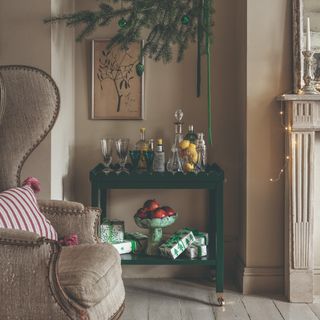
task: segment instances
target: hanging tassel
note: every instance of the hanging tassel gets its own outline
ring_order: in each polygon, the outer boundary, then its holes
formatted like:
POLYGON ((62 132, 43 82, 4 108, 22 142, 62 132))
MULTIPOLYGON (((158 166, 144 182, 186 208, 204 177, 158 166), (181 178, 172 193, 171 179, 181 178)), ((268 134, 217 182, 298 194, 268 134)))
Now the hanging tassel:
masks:
MULTIPOLYGON (((206 47, 207 69, 207 105, 208 127, 208 136, 209 144, 212 145, 212 105, 211 84, 211 41, 210 36, 208 32, 206 32, 206 47)), ((204 10, 204 14, 206 30, 208 30, 211 24, 210 23, 210 14, 209 1, 213 1, 211 0, 205 0, 204 10)))
POLYGON ((197 97, 200 97, 201 95, 201 60, 202 54, 203 34, 203 29, 202 31, 203 25, 203 12, 204 4, 203 0, 201 0, 201 7, 202 9, 200 15, 199 13, 198 21, 198 25, 197 44, 197 81, 196 85, 197 85, 196 91, 197 93, 197 97))

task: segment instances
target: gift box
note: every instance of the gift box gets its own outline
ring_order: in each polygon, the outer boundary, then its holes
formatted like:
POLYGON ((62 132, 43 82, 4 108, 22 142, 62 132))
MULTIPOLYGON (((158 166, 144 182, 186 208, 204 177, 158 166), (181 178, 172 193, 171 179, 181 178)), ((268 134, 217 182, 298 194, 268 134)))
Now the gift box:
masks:
POLYGON ((125 233, 124 238, 126 240, 135 241, 136 243, 136 247, 135 251, 132 252, 136 253, 139 253, 144 252, 147 247, 148 240, 148 236, 144 234, 137 232, 133 232, 135 233, 125 233))
POLYGON ((120 254, 124 254, 134 252, 136 251, 136 242, 135 240, 129 241, 131 240, 125 240, 125 241, 117 243, 113 243, 112 246, 114 246, 119 253, 120 254))
POLYGON ((195 240, 194 236, 191 230, 183 229, 177 232, 171 236, 168 240, 159 247, 160 252, 162 256, 170 257, 174 259, 175 259, 189 247, 195 240))
POLYGON ((193 234, 195 238, 195 242, 200 245, 209 245, 209 237, 208 233, 204 232, 201 232, 196 229, 190 228, 184 228, 191 231, 192 231, 193 234))
POLYGON ((205 245, 199 244, 198 245, 196 241, 188 247, 184 252, 185 256, 191 259, 205 257, 203 256, 207 256, 207 246, 205 245))
POLYGON ((100 237, 102 242, 107 243, 111 243, 111 244, 115 243, 119 243, 124 241, 124 221, 116 220, 106 220, 104 221, 103 221, 100 227, 100 237))

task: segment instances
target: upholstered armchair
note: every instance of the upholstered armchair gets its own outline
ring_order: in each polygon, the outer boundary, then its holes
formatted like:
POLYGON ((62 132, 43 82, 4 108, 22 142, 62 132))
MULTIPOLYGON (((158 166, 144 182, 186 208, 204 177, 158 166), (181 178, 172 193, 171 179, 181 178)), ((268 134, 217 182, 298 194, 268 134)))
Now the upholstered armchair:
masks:
MULTIPOLYGON (((120 319, 124 306, 124 290, 121 274, 120 258, 116 250, 110 245, 99 243, 97 235, 100 211, 93 208, 86 208, 80 203, 61 201, 39 201, 40 210, 50 221, 60 237, 77 232, 80 244, 76 246, 62 247, 58 242, 40 237, 35 233, 10 229, 0 229, 0 319, 46 320, 79 319, 120 319)), ((20 173, 25 160, 50 131, 58 115, 59 107, 59 92, 52 78, 41 70, 24 66, 0 66, 0 192, 20 185, 20 173)))

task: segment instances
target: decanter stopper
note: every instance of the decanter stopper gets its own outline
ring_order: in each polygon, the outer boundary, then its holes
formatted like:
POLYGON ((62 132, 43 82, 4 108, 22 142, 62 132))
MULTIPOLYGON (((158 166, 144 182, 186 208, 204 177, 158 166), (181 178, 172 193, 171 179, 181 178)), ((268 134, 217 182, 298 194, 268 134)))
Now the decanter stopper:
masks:
POLYGON ((174 115, 176 120, 177 120, 177 123, 181 123, 182 119, 184 115, 183 111, 181 110, 183 109, 178 109, 175 113, 174 115))

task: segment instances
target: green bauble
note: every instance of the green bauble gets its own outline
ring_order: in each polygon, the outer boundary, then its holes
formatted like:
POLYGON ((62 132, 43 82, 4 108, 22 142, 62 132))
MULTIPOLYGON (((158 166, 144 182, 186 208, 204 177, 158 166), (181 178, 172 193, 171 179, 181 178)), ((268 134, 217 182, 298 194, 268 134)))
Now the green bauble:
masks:
POLYGON ((144 65, 142 63, 138 63, 136 66, 136 72, 139 77, 141 77, 143 75, 144 71, 144 65))
POLYGON ((123 16, 118 22, 119 27, 122 29, 126 27, 127 25, 127 21, 123 16))
POLYGON ((190 18, 188 15, 184 15, 181 19, 181 23, 184 25, 188 25, 189 24, 191 19, 190 18))

